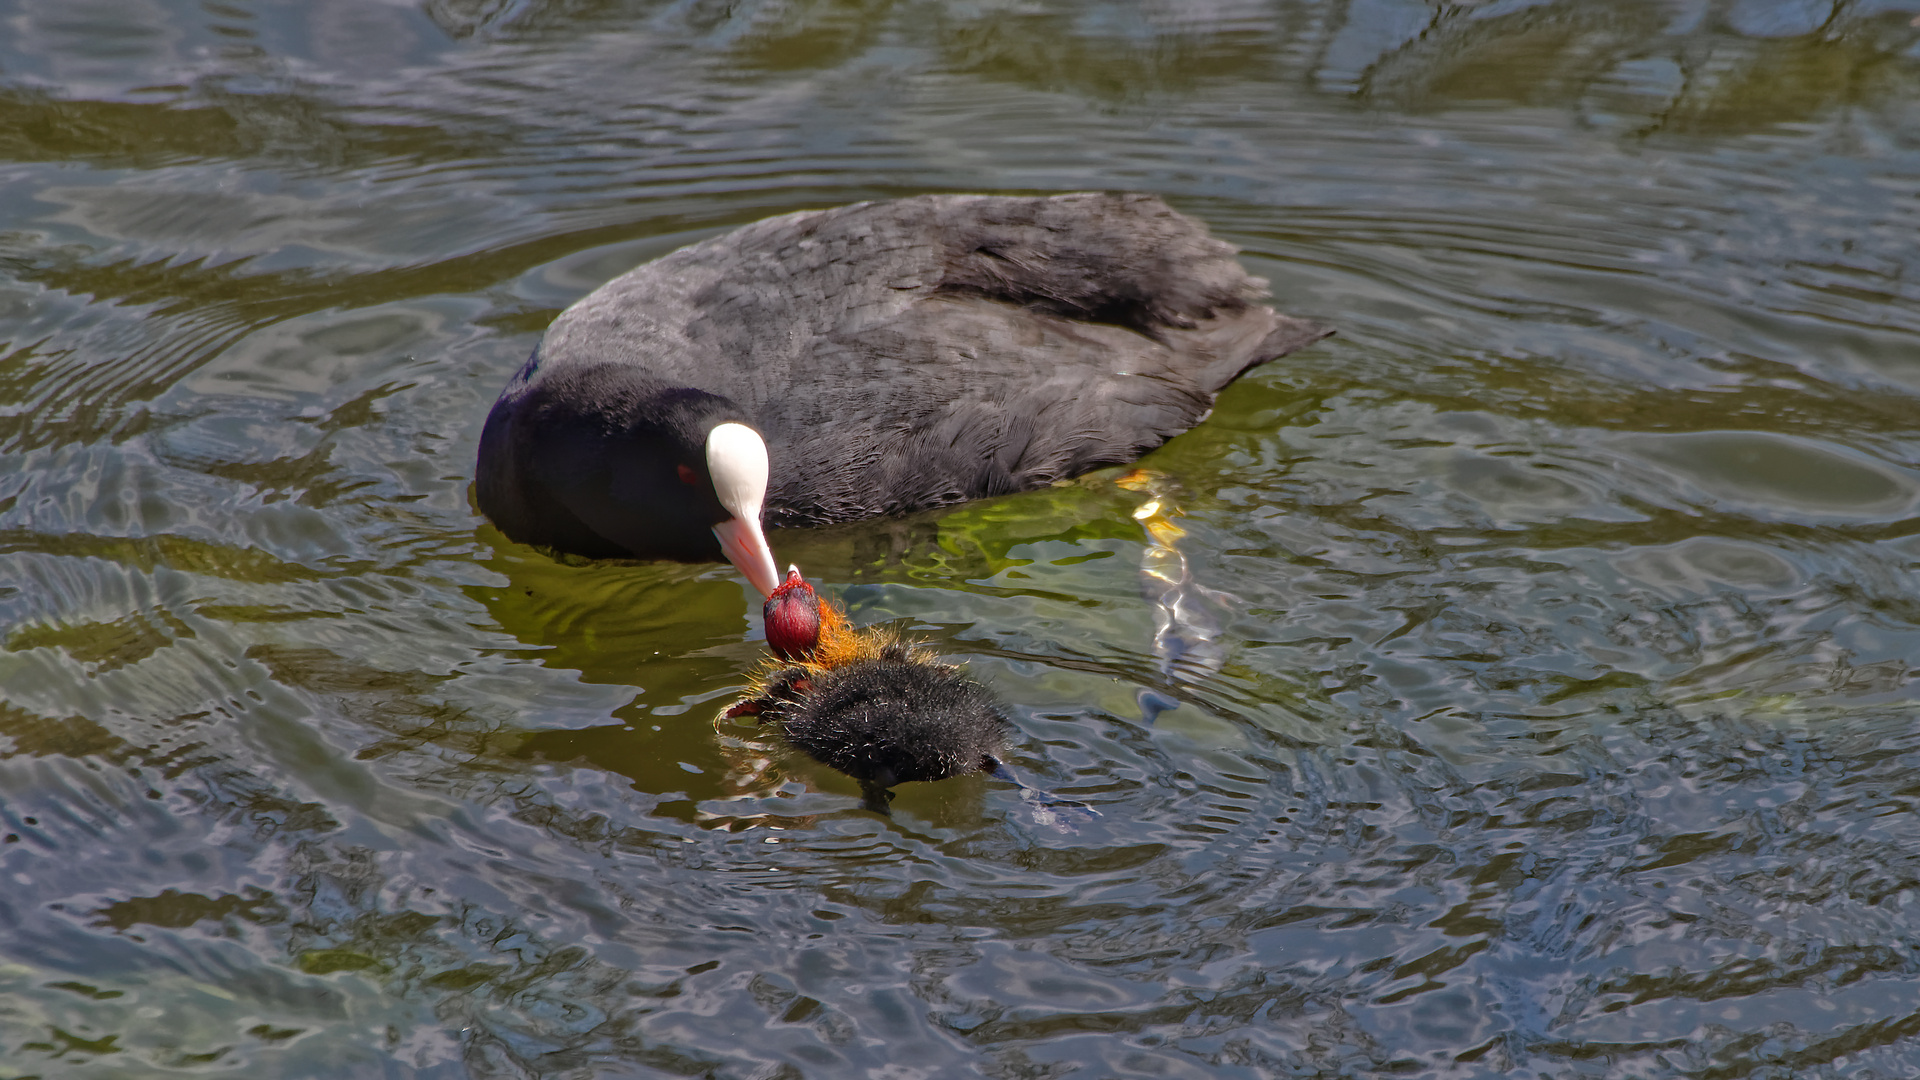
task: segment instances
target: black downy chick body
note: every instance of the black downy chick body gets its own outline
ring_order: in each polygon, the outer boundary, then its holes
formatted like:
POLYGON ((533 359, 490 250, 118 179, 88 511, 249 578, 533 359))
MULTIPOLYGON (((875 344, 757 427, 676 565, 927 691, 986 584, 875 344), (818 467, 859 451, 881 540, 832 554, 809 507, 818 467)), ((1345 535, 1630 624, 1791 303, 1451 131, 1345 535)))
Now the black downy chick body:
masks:
POLYGON ((943 780, 975 771, 1000 772, 1010 727, 987 690, 955 667, 932 661, 922 651, 896 639, 882 645, 876 657, 833 670, 791 666, 775 673, 761 699, 767 705, 760 715, 776 719, 787 742, 812 758, 859 781, 870 808, 884 812, 898 783, 943 780))
POLYGON ((957 667, 940 662, 932 652, 886 629, 854 629, 835 605, 823 601, 792 567, 785 580, 764 603, 769 647, 785 664, 769 666, 752 694, 729 710, 729 716, 754 715, 777 723, 787 742, 810 757, 859 781, 869 809, 885 814, 897 783, 942 780, 981 770, 1023 788, 1001 763, 1013 730, 989 690, 957 667))

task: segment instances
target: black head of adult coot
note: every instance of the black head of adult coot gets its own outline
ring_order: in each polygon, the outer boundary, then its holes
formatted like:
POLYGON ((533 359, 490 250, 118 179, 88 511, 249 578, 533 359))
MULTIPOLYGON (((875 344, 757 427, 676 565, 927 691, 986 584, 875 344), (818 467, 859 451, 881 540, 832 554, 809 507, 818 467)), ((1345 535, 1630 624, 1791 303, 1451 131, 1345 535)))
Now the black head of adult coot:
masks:
POLYGON ((1001 763, 1011 729, 990 692, 958 667, 941 663, 930 651, 887 629, 854 629, 835 605, 822 599, 792 568, 765 603, 769 647, 782 662, 768 665, 757 676, 748 696, 728 710, 728 716, 753 716, 776 723, 788 743, 814 759, 860 781, 868 808, 886 814, 893 786, 905 782, 941 780, 981 770, 1006 776, 1001 763))
POLYGON ((1128 462, 1205 418, 1220 390, 1248 368, 1286 354, 1331 332, 1264 306, 1265 283, 1244 273, 1229 246, 1152 196, 1084 193, 1051 197, 925 196, 778 216, 684 248, 612 280, 563 312, 491 409, 479 444, 477 505, 510 539, 586 556, 732 561, 764 595, 781 583, 761 527, 806 527, 904 513, 1039 487, 1099 466, 1128 462))

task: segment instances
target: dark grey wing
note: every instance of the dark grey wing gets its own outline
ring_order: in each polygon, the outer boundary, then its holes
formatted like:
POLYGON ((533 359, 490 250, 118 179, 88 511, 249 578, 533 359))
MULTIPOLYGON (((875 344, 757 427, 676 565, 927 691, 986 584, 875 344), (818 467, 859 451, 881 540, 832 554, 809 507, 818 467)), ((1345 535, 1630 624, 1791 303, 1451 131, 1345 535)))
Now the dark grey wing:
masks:
POLYGON ((1211 237, 1203 223, 1176 212, 1155 196, 1083 193, 1039 199, 960 201, 944 208, 945 264, 938 294, 977 297, 1048 311, 1081 323, 1124 327, 1166 347, 1166 351, 1116 357, 1116 365, 1138 373, 1142 360, 1212 395, 1250 367, 1282 356, 1332 333, 1319 324, 1277 314, 1264 304, 1268 283, 1244 272, 1231 245, 1211 237))
POLYGON ((1219 390, 1247 369, 1327 336, 1326 327, 1277 314, 1262 303, 1266 283, 1245 273, 1230 247, 1150 196, 1081 194, 1046 198, 936 196, 879 205, 886 213, 866 231, 890 268, 884 293, 869 286, 851 310, 861 315, 816 338, 795 369, 818 374, 814 384, 796 380, 779 406, 756 413, 778 451, 769 503, 770 525, 813 525, 910 511, 1038 487, 1103 465, 1128 462, 1206 418, 1219 390))
POLYGON ((1154 196, 1084 193, 1035 199, 953 199, 938 205, 944 264, 939 291, 974 295, 1051 311, 1075 320, 1124 326, 1151 337, 1254 306, 1266 295, 1266 282, 1249 276, 1236 260, 1234 247, 1211 237, 1203 223, 1175 212, 1154 196))
POLYGON ((1277 316, 1263 307, 1197 321, 1193 327, 1150 338, 1124 327, 1092 323, 980 298, 943 297, 920 304, 890 323, 816 343, 817 361, 847 375, 836 394, 795 396, 787 408, 756 417, 775 451, 767 524, 791 528, 902 513, 1039 487, 1105 465, 1129 462, 1204 419, 1218 394, 1213 380, 1221 370, 1240 371, 1279 340, 1316 340, 1324 330, 1277 316))

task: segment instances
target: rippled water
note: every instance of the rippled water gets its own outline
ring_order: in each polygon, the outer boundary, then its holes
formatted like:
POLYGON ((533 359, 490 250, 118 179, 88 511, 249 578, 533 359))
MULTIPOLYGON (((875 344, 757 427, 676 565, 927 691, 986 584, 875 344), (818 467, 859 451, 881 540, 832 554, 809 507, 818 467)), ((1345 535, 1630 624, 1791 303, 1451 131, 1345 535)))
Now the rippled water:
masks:
POLYGON ((0 15, 0 1077, 414 1077, 1919 1076, 1920 1047, 1920 2, 1066 3, 9 0, 0 15), (856 786, 720 714, 761 652, 748 590, 722 567, 562 564, 507 542, 471 509, 472 456, 485 408, 560 307, 635 262, 766 214, 927 190, 1158 192, 1239 246, 1288 311, 1332 321, 1339 336, 1243 380, 1207 423, 1128 471, 919 519, 773 538, 866 622, 901 620, 994 685, 1020 727, 1015 768, 1103 813, 1068 833, 986 778, 902 787, 892 821, 861 811, 856 786))

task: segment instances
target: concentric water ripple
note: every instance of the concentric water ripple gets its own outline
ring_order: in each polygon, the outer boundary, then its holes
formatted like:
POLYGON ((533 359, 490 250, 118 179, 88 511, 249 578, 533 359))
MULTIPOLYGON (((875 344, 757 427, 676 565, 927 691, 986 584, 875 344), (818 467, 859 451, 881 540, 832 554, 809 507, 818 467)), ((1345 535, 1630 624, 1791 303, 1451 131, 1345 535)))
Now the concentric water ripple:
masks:
POLYGON ((791 3, 17 3, 0 16, 0 1073, 0 1077, 1680 1076, 1920 1076, 1920 841, 1911 776, 1920 765, 1920 363, 1920 7, 1910 3, 791 3), (1008 763, 1024 782, 1099 811, 1070 818, 985 777, 902 787, 891 821, 861 811, 858 787, 724 711, 763 652, 748 590, 723 568, 563 562, 505 541, 468 500, 483 412, 560 308, 631 265, 770 213, 927 191, 1152 190, 1238 245, 1285 309, 1335 323, 1340 335, 1242 381, 1203 426, 1129 469, 941 514, 773 538, 863 622, 898 621, 994 685, 1019 730, 1008 763))

